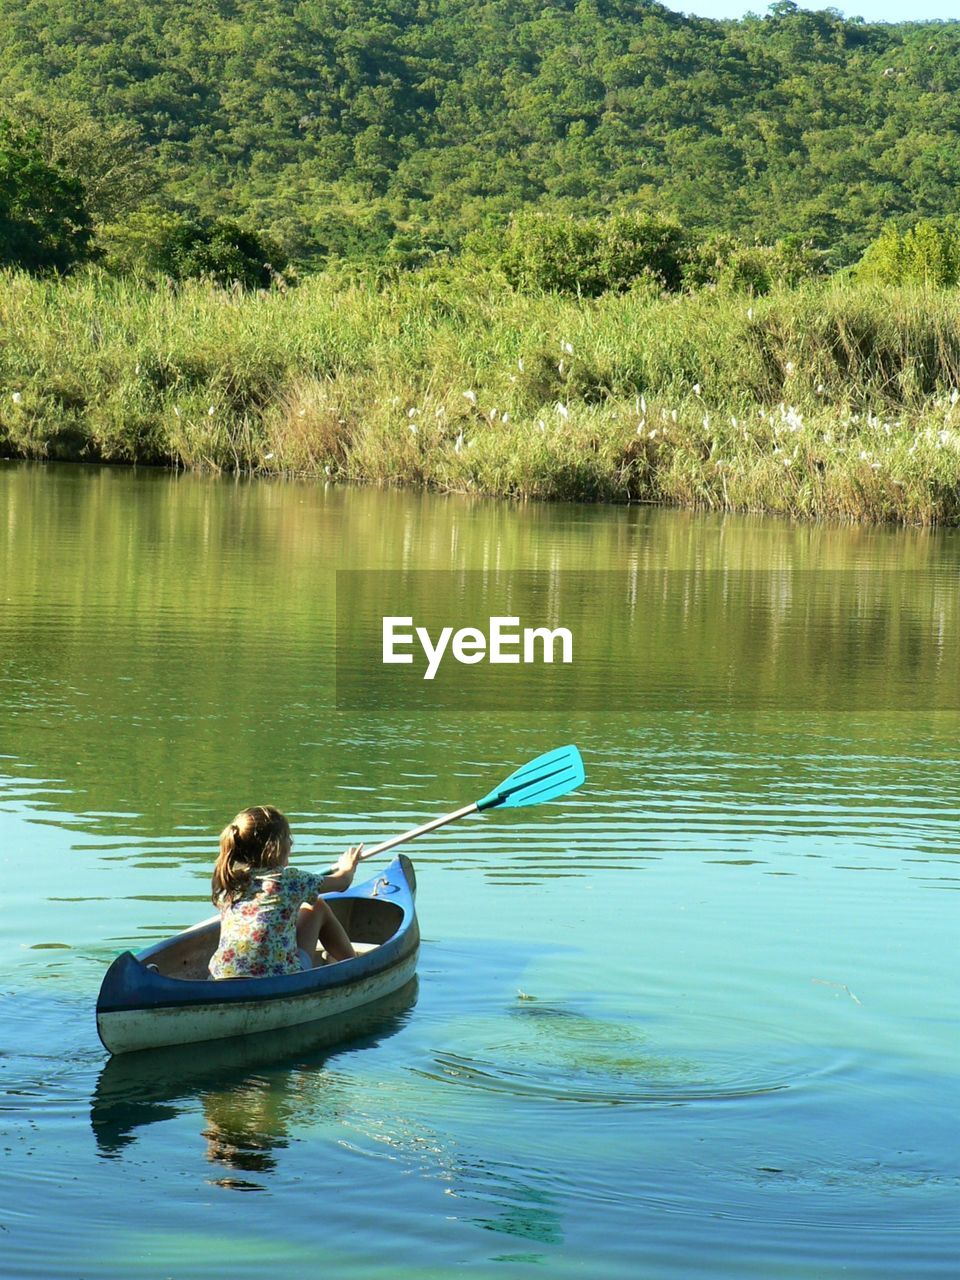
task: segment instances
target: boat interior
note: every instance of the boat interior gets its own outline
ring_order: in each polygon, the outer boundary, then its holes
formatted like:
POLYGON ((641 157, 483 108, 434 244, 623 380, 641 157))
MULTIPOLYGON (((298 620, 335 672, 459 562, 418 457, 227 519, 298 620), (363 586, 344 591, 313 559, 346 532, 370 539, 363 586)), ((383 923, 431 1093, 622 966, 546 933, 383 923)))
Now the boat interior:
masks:
MULTIPOLYGON (((142 956, 143 961, 164 976, 192 981, 209 978, 208 965, 219 941, 219 917, 213 917, 157 946, 142 956)), ((362 898, 327 899, 330 906, 346 931, 358 956, 368 953, 395 936, 403 920, 403 909, 394 903, 380 899, 362 898)), ((321 948, 315 958, 315 966, 333 962, 321 948)))

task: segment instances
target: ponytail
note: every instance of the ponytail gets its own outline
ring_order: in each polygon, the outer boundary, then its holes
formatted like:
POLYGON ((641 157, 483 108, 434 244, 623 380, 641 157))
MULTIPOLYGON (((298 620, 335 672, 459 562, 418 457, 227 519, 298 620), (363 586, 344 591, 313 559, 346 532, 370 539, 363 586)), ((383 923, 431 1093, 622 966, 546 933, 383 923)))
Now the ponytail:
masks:
POLYGON ((231 906, 246 893, 255 872, 282 867, 289 849, 290 829, 286 817, 273 806, 259 806, 241 811, 221 832, 219 840, 220 851, 212 875, 212 900, 216 906, 231 906))

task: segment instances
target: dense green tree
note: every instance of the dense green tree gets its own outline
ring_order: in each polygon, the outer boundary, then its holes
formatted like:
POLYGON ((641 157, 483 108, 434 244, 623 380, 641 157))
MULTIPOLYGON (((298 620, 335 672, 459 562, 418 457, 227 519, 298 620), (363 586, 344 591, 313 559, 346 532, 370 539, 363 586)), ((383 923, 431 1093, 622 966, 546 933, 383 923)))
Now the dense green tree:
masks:
POLYGON ((143 141, 142 130, 136 122, 121 119, 106 121, 99 119, 79 103, 20 93, 3 106, 21 132, 29 132, 47 164, 81 182, 87 209, 96 224, 114 220, 136 209, 160 186, 161 178, 143 141))
POLYGON ((18 130, 8 121, 0 121, 0 266, 17 266, 32 272, 65 272, 91 253, 92 228, 81 183, 44 160, 38 135, 18 130))
MULTIPOLYGON (((458 244, 469 231, 528 207, 589 219, 616 207, 663 214, 698 232, 735 234, 741 242, 799 236, 830 252, 834 265, 855 262, 890 218, 960 216, 960 23, 870 24, 779 0, 765 15, 725 22, 680 15, 651 0, 326 0, 164 0, 0 0, 0 104, 28 95, 79 120, 94 119, 109 136, 140 148, 164 206, 271 226, 294 256, 318 262, 335 253, 355 225, 357 253, 369 251, 365 207, 391 220, 389 235, 425 235, 430 242, 458 244)), ((101 214, 101 172, 78 157, 98 155, 80 130, 72 155, 49 154, 70 173, 83 164, 98 221, 124 215, 120 207, 101 214)))

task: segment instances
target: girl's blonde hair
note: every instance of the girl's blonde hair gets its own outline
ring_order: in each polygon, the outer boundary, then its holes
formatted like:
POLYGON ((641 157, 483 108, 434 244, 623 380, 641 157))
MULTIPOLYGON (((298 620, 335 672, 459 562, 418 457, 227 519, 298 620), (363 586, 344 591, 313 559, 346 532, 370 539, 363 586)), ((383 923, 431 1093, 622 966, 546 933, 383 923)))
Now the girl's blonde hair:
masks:
POLYGON ((281 867, 289 850, 290 828, 285 815, 273 806, 256 806, 241 811, 221 832, 219 840, 220 851, 212 874, 212 899, 215 905, 232 905, 245 893, 255 872, 281 867))

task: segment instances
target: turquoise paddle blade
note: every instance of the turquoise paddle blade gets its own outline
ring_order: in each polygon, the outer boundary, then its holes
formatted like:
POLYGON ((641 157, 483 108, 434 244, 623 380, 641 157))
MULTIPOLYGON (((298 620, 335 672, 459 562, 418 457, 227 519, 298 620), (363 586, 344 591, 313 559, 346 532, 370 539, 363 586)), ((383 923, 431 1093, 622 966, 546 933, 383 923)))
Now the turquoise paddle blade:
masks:
POLYGON ((585 781, 585 772, 581 756, 576 746, 570 745, 544 754, 518 769, 477 803, 477 809, 481 811, 495 807, 516 807, 542 803, 559 797, 579 787, 585 781))

